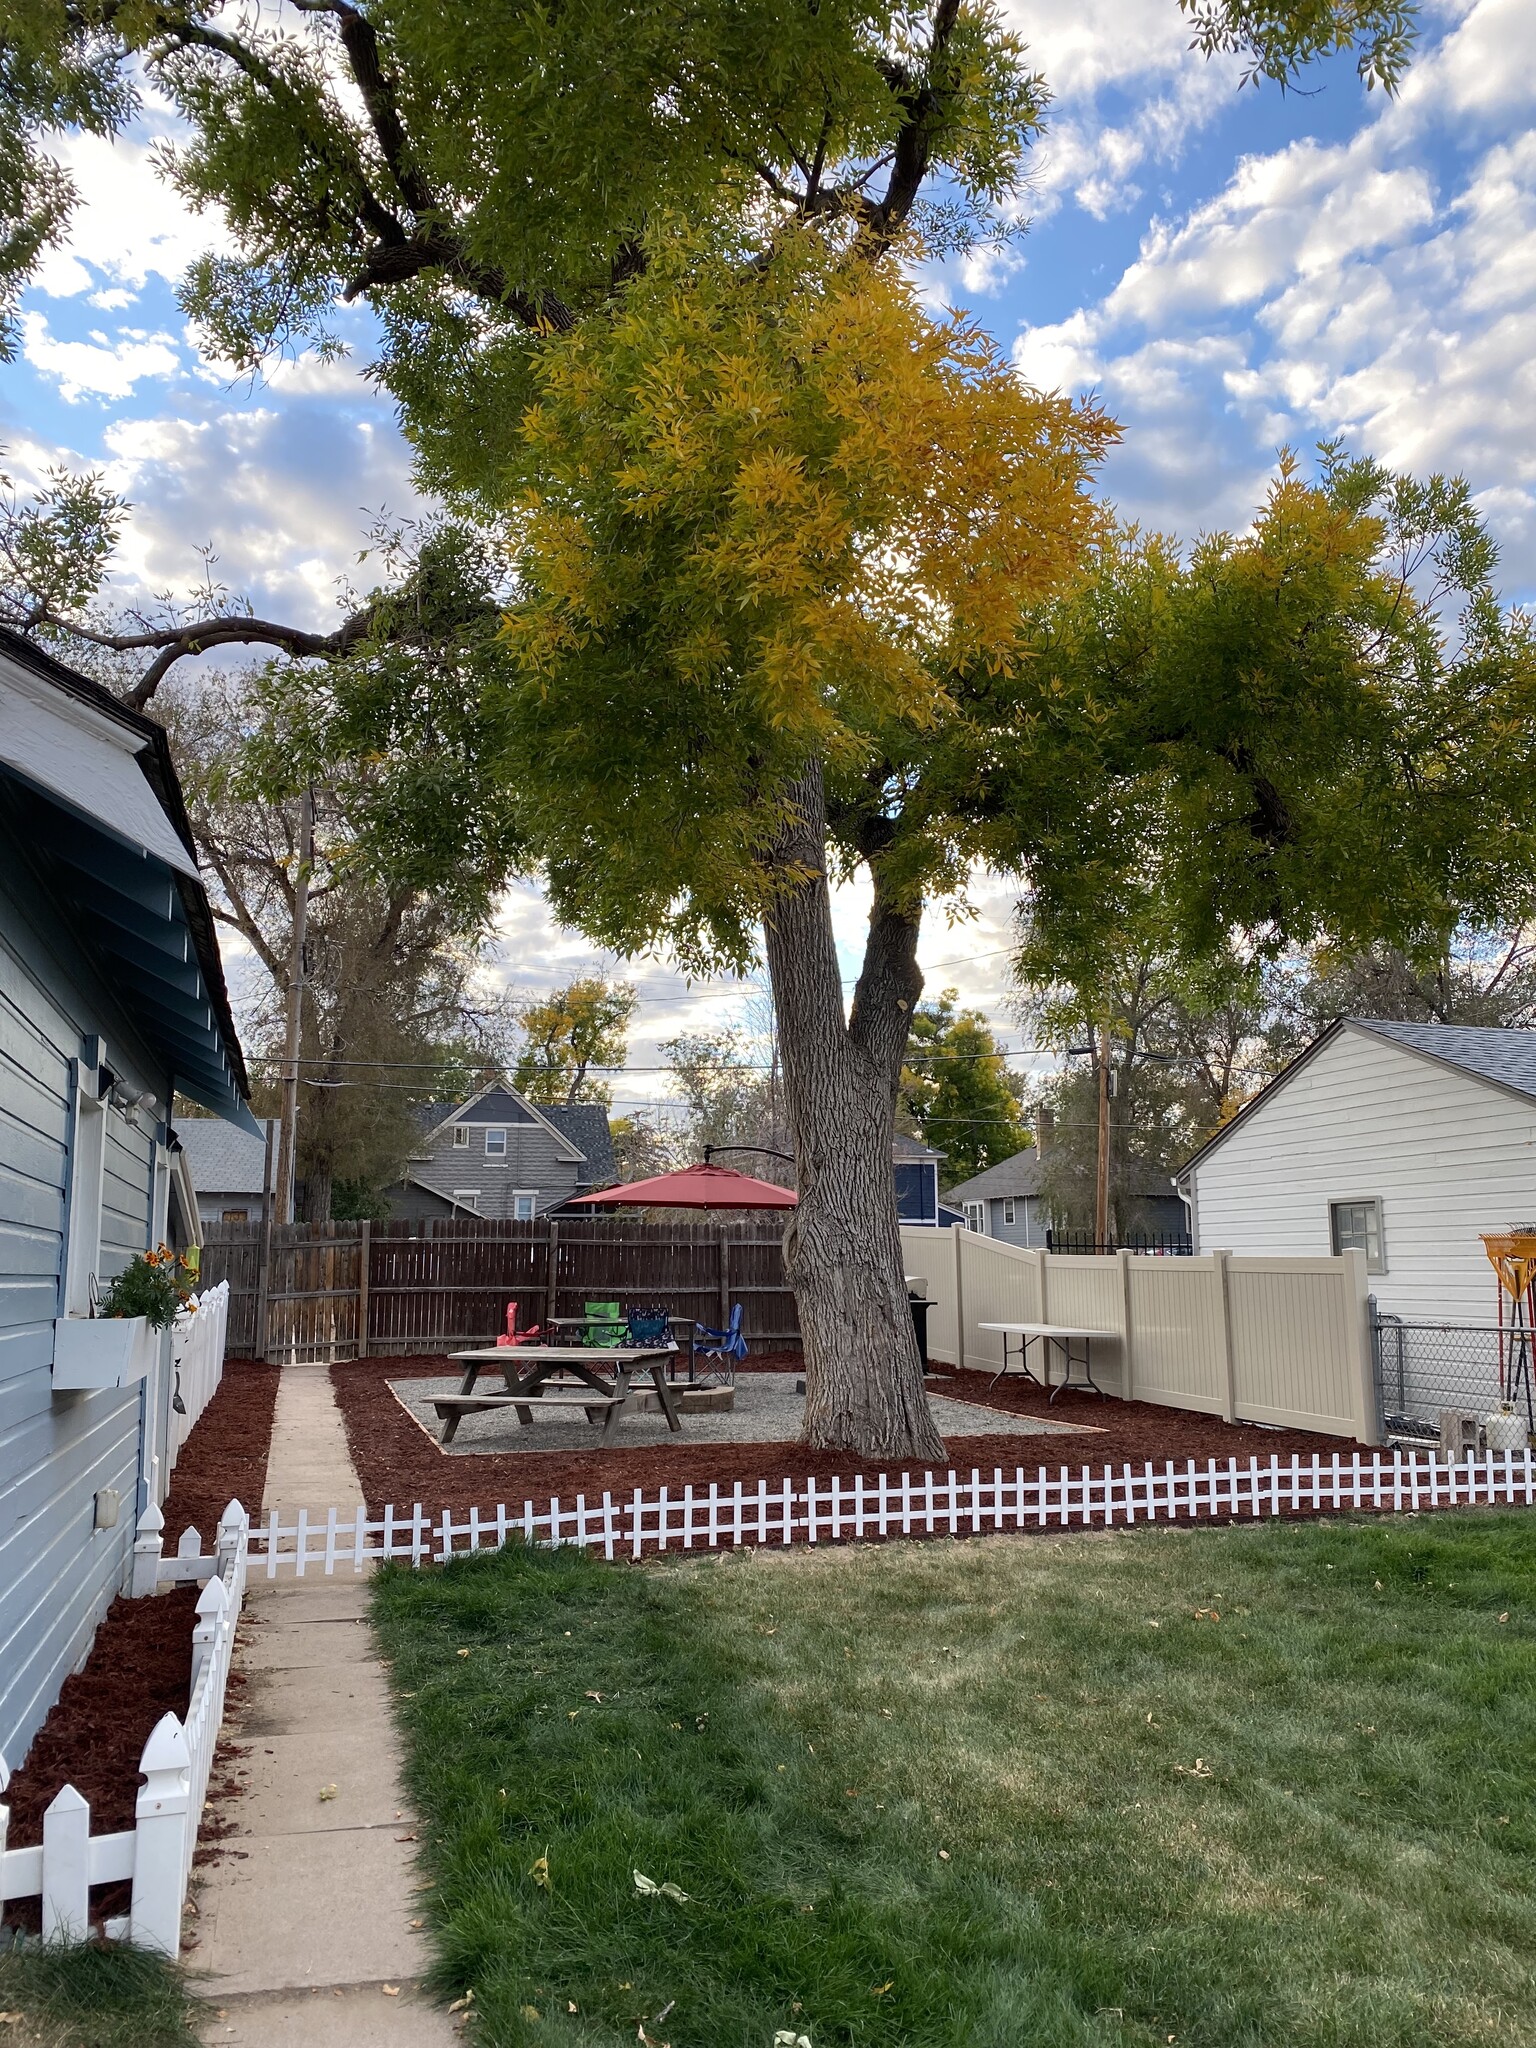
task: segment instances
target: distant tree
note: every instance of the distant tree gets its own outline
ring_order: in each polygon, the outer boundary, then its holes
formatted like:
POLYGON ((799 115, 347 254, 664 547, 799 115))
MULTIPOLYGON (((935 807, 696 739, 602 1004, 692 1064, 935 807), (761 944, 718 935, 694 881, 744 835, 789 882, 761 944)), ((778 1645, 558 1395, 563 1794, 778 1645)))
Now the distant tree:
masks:
POLYGON ((641 1110, 610 1118, 610 1129, 617 1179, 625 1183, 654 1176, 670 1170, 678 1162, 672 1136, 653 1118, 641 1110))
POLYGON ((548 1106, 589 1102, 607 1105, 611 1100, 611 1086, 591 1070, 618 1069, 625 1065, 629 1029, 639 1000, 632 985, 583 976, 546 996, 529 999, 514 1012, 525 1037, 513 1075, 514 1084, 531 1102, 548 1106))
POLYGON ((1414 958, 1399 949, 1381 945, 1350 953, 1322 947, 1277 980, 1270 1036, 1277 1065, 1339 1016, 1527 1029, 1536 1024, 1536 904, 1533 900, 1519 917, 1499 930, 1461 925, 1439 956, 1414 958))
POLYGON ((752 1148, 722 1163, 755 1177, 783 1185, 795 1185, 794 1167, 786 1160, 772 1156, 786 1149, 770 1061, 761 1057, 762 1047, 742 1029, 728 1028, 710 1033, 684 1034, 663 1043, 661 1050, 669 1065, 671 1094, 679 1104, 676 1147, 690 1162, 702 1159, 704 1147, 752 1148))
POLYGON ((1022 1082, 1008 1070, 1006 1059, 984 1013, 973 1009, 957 1010, 958 991, 947 988, 937 1002, 922 1004, 915 1009, 901 1082, 900 1105, 916 1134, 947 1156, 941 1174, 951 1186, 1020 1151, 1030 1140, 1021 1118, 1022 1082))

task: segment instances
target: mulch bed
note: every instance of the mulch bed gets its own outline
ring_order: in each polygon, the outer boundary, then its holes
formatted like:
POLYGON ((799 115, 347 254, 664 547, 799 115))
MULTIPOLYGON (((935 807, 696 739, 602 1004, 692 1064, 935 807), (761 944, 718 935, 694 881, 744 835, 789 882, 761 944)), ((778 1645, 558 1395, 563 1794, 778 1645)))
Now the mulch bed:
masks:
MULTIPOLYGON (((700 1484, 842 1478, 930 1470, 923 1460, 866 1465, 841 1453, 811 1451, 798 1444, 743 1445, 696 1443, 602 1450, 447 1456, 438 1450, 389 1389, 390 1379, 440 1376, 455 1370, 441 1356, 363 1360, 332 1366, 331 1377, 370 1515, 390 1504, 405 1511, 418 1503, 430 1513, 546 1502, 550 1499, 700 1484)), ((1038 1453, 1027 1438, 985 1432, 948 1438, 949 1467, 960 1470, 1091 1464, 1303 1454, 1332 1455, 1342 1442, 1314 1433, 1225 1424, 1221 1419, 1152 1405, 1066 1391, 1050 1409, 1042 1392, 1021 1381, 1004 1382, 990 1395, 985 1373, 942 1371, 931 1375, 930 1386, 947 1397, 1090 1428, 1093 1434, 1039 1439, 1038 1453)), ((799 1364, 798 1354, 774 1358, 776 1370, 799 1364)), ((751 1362, 762 1370, 771 1364, 767 1357, 751 1362)))
MULTIPOLYGON (((166 1712, 185 1713, 190 1692, 192 1639, 199 1588, 189 1584, 148 1599, 115 1598, 99 1628, 83 1668, 71 1675, 8 1788, 10 1847, 32 1846, 42 1840, 42 1814, 65 1783, 73 1784, 90 1805, 92 1834, 131 1830, 140 1782, 139 1760, 149 1733, 166 1712)), ((183 1529, 195 1526, 211 1549, 220 1515, 232 1497, 260 1509, 280 1369, 264 1364, 237 1361, 227 1367, 220 1386, 182 1449, 165 1506, 165 1551, 172 1552, 183 1529)), ((127 1886, 95 1888, 92 1913, 107 1917, 127 1910, 127 1886)), ((38 1901, 14 1901, 5 1914, 6 1923, 38 1928, 38 1901)), ((232 1705, 244 1680, 232 1671, 228 1696, 232 1705)), ((225 1760, 222 1744, 213 1766, 216 1781, 225 1760)))

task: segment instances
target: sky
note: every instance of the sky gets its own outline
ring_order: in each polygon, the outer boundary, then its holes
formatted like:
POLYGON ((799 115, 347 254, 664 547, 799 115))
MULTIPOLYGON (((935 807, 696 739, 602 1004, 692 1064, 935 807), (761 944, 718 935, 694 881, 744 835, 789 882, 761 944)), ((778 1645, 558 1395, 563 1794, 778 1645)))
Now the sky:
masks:
MULTIPOLYGON (((1536 601, 1536 7, 1531 0, 1428 0, 1420 55, 1398 99, 1364 91, 1348 61, 1320 66, 1303 93, 1241 87, 1236 63, 1200 59, 1174 0, 1004 0, 1055 94, 1046 134, 1030 156, 1026 234, 1011 248, 929 274, 932 297, 973 310, 1010 350, 1022 376, 1043 388, 1096 393, 1124 428, 1103 485, 1125 514, 1184 537, 1246 524, 1285 445, 1304 453, 1332 436, 1397 468, 1465 474, 1501 548, 1504 595, 1536 601)), ((0 370, 0 462, 23 486, 52 465, 100 469, 134 505, 118 567, 123 596, 192 588, 208 546, 220 577, 269 616, 327 625, 371 518, 413 509, 408 456, 390 410, 359 374, 367 353, 366 315, 343 312, 339 324, 357 354, 333 366, 301 358, 254 387, 200 361, 172 293, 187 260, 220 239, 217 219, 190 217, 154 175, 150 151, 161 127, 153 116, 116 145, 71 140, 60 149, 85 196, 67 249, 50 255, 24 303, 21 357, 0 370)), ((552 923, 537 887, 509 891, 499 922, 493 972, 520 992, 554 987, 582 970, 625 971, 644 997, 630 1058, 644 1070, 665 1037, 748 1019, 747 994, 716 984, 686 984, 663 958, 621 965, 552 923)), ((1009 1015, 1008 936, 1017 890, 1006 877, 978 875, 967 901, 930 912, 920 955, 931 993, 948 986, 991 1014, 1010 1047, 1024 1044, 1009 1015)), ((834 915, 850 983, 861 951, 867 894, 841 890, 834 915)), ((658 1077, 638 1070, 616 1088, 620 1108, 656 1096, 658 1077)))

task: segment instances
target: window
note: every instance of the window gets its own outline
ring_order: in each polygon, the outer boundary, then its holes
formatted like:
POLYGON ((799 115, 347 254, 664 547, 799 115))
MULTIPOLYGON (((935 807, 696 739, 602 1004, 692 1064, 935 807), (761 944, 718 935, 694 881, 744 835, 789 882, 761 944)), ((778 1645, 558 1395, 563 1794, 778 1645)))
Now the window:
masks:
POLYGON ((487 1157, 505 1157, 507 1150, 507 1132, 504 1127, 488 1127, 485 1131, 484 1150, 487 1157))
POLYGON ((474 1211, 478 1212, 479 1191, 475 1189, 454 1189, 453 1198, 455 1202, 474 1211))
POLYGON ((249 1213, 246 1208, 226 1209, 221 1212, 221 1220, 227 1223, 246 1223, 249 1219, 249 1213))
POLYGON ((1002 1222, 1007 1226, 1013 1226, 1016 1220, 1015 1209, 1015 1197, 1003 1198, 1002 1206, 1003 1212, 1002 1222))
POLYGON ((452 1144, 455 1149, 467 1149, 470 1142, 470 1132, 467 1126, 461 1124, 454 1126, 452 1137, 452 1144))
POLYGON ((982 1202, 967 1202, 964 1206, 967 1229, 978 1234, 985 1234, 985 1208, 982 1202))
POLYGON ((512 1212, 514 1220, 533 1220, 536 1212, 537 1195, 535 1191, 518 1191, 514 1194, 512 1212))
POLYGON ((1386 1272, 1381 1223, 1381 1203, 1375 1199, 1334 1202, 1329 1205, 1332 1246, 1335 1255, 1350 1250, 1360 1250, 1365 1254, 1368 1273, 1377 1274, 1386 1272))

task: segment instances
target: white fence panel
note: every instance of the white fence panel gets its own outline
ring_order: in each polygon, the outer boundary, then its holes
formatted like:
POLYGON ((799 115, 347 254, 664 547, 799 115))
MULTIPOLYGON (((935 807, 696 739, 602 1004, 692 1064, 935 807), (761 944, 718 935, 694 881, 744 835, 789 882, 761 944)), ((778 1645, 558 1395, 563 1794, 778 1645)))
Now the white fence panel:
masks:
POLYGON ((1340 1258, 1282 1258, 1230 1257, 1228 1271, 1235 1405, 1238 1418, 1358 1437, 1364 1442, 1376 1438, 1374 1385, 1363 1256, 1353 1251, 1340 1258))
POLYGON ((1139 1400, 1207 1413, 1230 1415, 1231 1392, 1221 1268, 1217 1257, 1158 1257, 1124 1254, 1132 1352, 1133 1395, 1139 1400))
POLYGON ((1531 1453, 1489 1454, 1452 1467, 1400 1452, 1389 1454, 1344 1454, 1090 1466, 865 1476, 661 1489, 657 1494, 534 1503, 429 1515, 389 1508, 373 1519, 360 1507, 285 1523, 276 1512, 250 1534, 254 1570, 269 1577, 359 1573, 386 1559, 420 1568, 519 1538, 542 1547, 577 1545, 611 1558, 742 1546, 773 1547, 895 1537, 952 1537, 1024 1529, 1125 1526, 1135 1523, 1536 1504, 1536 1462, 1531 1453))
POLYGON ((229 1285, 226 1279, 214 1287, 190 1297, 188 1307, 178 1314, 172 1328, 172 1360, 175 1373, 175 1388, 183 1409, 177 1410, 173 1402, 168 1435, 167 1467, 173 1470, 181 1448, 219 1386, 222 1375, 229 1308, 229 1285))
POLYGON ((957 1226, 955 1235, 960 1257, 966 1328, 964 1364, 973 1369, 997 1371, 1003 1364, 1003 1338, 999 1333, 979 1328, 981 1323, 1036 1321, 1041 1320, 1041 1271, 1045 1253, 1004 1244, 957 1226))
POLYGON ((929 1359, 954 1364, 959 1360, 957 1308, 957 1270, 953 1231, 907 1227, 900 1231, 904 1271, 910 1279, 922 1281, 925 1298, 933 1302, 926 1321, 929 1359))
MULTIPOLYGON (((45 1814, 42 1845, 7 1849, 8 1809, 0 1803, 0 1901, 40 1897, 44 1938, 80 1940, 88 1934, 88 1894, 90 1885, 132 1880, 130 1913, 106 1922, 105 1933, 177 1958, 187 1885, 217 1740, 247 1574, 248 1520, 238 1502, 231 1502, 220 1522, 216 1551, 207 1557, 182 1554, 163 1563, 159 1580, 203 1580, 193 1638, 193 1674, 186 1717, 166 1714, 148 1738, 139 1765, 145 1782, 137 1795, 135 1829, 94 1837, 89 1832, 89 1807, 73 1786, 63 1787, 45 1814)), ((140 1520, 134 1563, 134 1593, 153 1592, 164 1518, 153 1504, 140 1520)), ((0 1796, 10 1777, 0 1757, 0 1796)))

